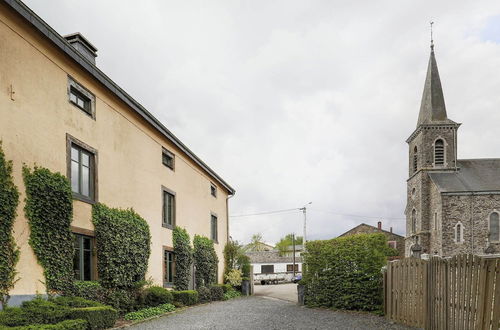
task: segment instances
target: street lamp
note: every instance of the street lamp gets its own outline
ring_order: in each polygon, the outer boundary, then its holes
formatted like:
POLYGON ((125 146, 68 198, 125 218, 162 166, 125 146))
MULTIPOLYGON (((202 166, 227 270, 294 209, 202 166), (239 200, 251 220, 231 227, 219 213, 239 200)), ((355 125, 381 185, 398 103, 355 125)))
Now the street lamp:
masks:
POLYGON ((299 209, 302 210, 304 217, 304 221, 303 238, 303 248, 305 251, 306 235, 306 215, 307 205, 313 204, 310 202, 305 205, 303 205, 305 206, 299 209))

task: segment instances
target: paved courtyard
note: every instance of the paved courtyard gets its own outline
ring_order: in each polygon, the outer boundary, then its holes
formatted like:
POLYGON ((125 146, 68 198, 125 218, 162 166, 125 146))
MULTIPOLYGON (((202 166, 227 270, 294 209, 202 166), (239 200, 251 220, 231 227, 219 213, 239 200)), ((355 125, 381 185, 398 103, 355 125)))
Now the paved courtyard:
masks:
POLYGON ((285 300, 292 302, 297 303, 298 299, 297 292, 297 284, 291 283, 285 283, 287 284, 269 285, 254 285, 254 294, 257 296, 265 296, 285 300))
POLYGON ((294 303, 273 298, 258 296, 245 297, 198 306, 176 313, 130 327, 135 330, 172 329, 180 330, 188 329, 306 329, 409 329, 402 326, 391 324, 381 317, 367 314, 347 313, 301 307, 294 303))

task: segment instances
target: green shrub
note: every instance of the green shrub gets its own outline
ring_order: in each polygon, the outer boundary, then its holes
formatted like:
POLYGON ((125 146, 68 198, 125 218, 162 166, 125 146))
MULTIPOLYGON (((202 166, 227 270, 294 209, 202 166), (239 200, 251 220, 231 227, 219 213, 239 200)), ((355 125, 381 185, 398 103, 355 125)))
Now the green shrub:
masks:
POLYGON ((223 286, 219 285, 212 285, 211 287, 210 285, 210 290, 212 301, 218 301, 223 300, 224 295, 224 291, 223 286))
POLYGON ((54 324, 63 321, 68 318, 70 310, 68 307, 60 306, 52 302, 39 298, 30 301, 26 301, 22 303, 21 307, 12 308, 8 308, 0 313, 0 324, 8 326, 22 326, 34 324, 54 324))
POLYGON ((168 290, 162 287, 157 286, 153 286, 146 289, 142 292, 141 299, 141 305, 148 307, 153 307, 173 302, 173 298, 172 293, 168 290))
POLYGON ((225 281, 231 286, 240 286, 242 281, 242 271, 238 269, 231 269, 225 276, 225 281))
POLYGON ((105 306, 101 303, 96 301, 89 300, 79 297, 74 297, 61 296, 48 300, 58 305, 63 306, 74 308, 94 307, 98 307, 105 306))
POLYGON ((176 290, 187 290, 191 276, 191 268, 193 261, 193 250, 191 246, 190 239, 189 235, 185 229, 176 226, 173 231, 173 243, 175 258, 175 264, 174 285, 176 290))
POLYGON ((103 302, 104 304, 109 305, 118 310, 120 314, 124 314, 136 310, 139 304, 139 299, 138 294, 135 290, 125 289, 107 289, 106 292, 106 296, 103 302))
POLYGON ((304 275, 304 280, 306 284, 306 303, 310 306, 332 307, 338 309, 375 311, 381 309, 382 299, 382 276, 381 269, 386 263, 387 243, 384 234, 360 234, 323 241, 312 241, 307 243, 306 252, 303 257, 307 271, 304 275))
POLYGON ((100 284, 99 282, 95 281, 75 281, 73 286, 72 295, 90 300, 95 301, 103 302, 106 296, 104 288, 100 284))
POLYGON ((183 304, 184 306, 188 306, 196 304, 198 301, 198 292, 194 290, 185 290, 183 291, 174 291, 172 292, 174 300, 174 302, 179 302, 183 304))
POLYGON ((225 293, 224 294, 223 300, 227 300, 242 296, 241 295, 241 292, 237 291, 233 289, 232 289, 230 290, 229 290, 225 293))
POLYGON ((214 248, 214 242, 206 237, 195 235, 193 242, 194 248, 194 252, 193 254, 195 269, 196 287, 208 286, 217 282, 217 277, 218 258, 214 248))
POLYGON ((168 303, 167 304, 163 304, 156 307, 153 307, 142 309, 136 312, 133 312, 126 314, 124 318, 127 320, 141 320, 149 318, 155 316, 174 311, 176 307, 172 304, 168 303))
POLYGON ((118 318, 118 312, 110 306, 102 306, 98 307, 93 307, 75 308, 71 309, 70 314, 70 319, 82 319, 87 321, 89 330, 94 330, 105 329, 113 327, 115 323, 118 318))
POLYGON ((43 325, 37 324, 39 325, 34 325, 14 327, 7 327, 4 329, 15 330, 87 330, 87 321, 79 319, 75 320, 67 320, 60 322, 56 324, 43 325))
POLYGON ((73 205, 71 185, 67 178, 59 173, 54 173, 47 169, 36 167, 32 171, 24 165, 23 170, 24 181, 26 188, 26 196, 25 213, 29 223, 30 231, 29 243, 32 248, 37 259, 44 269, 45 283, 48 292, 68 292, 72 287, 74 275, 73 271, 74 237, 70 229, 73 212, 73 205))
POLYGON ((210 289, 209 289, 205 287, 201 287, 197 289, 199 303, 203 303, 210 302, 212 299, 211 293, 210 289))
POLYGON ((9 292, 13 288, 16 281, 16 277, 17 273, 15 267, 19 259, 19 250, 12 234, 14 221, 16 216, 16 211, 19 201, 19 193, 17 188, 13 182, 12 171, 12 162, 6 160, 0 142, 0 308, 6 307, 10 297, 9 292))
POLYGON ((103 204, 94 204, 92 211, 92 218, 95 229, 96 241, 100 244, 97 244, 97 264, 98 273, 101 285, 106 288, 133 288, 135 283, 144 280, 150 254, 150 245, 151 237, 148 223, 141 217, 131 209, 127 210, 109 208, 103 204))

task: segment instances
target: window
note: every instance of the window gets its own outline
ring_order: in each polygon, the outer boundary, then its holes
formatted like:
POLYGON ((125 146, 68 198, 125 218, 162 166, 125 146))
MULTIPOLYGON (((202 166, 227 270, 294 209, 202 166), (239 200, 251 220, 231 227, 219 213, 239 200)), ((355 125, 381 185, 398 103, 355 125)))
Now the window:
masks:
POLYGON ((164 252, 164 286, 169 286, 173 285, 174 275, 175 268, 174 255, 173 251, 165 249, 164 252))
POLYGON ((444 164, 444 159, 445 155, 444 150, 444 141, 441 139, 439 139, 435 141, 434 146, 434 165, 437 166, 443 166, 444 164))
POLYGON ((415 173, 417 171, 418 167, 418 151, 416 145, 414 149, 413 160, 413 172, 415 173))
POLYGON ((298 272, 299 270, 299 265, 297 264, 295 264, 295 266, 292 264, 287 264, 287 272, 293 272, 294 270, 294 268, 295 268, 295 272, 298 272))
POLYGON ((388 241, 388 246, 391 248, 396 249, 397 247, 397 242, 395 241, 388 241))
POLYGON ((68 76, 68 92, 69 102, 85 112, 85 113, 95 119, 95 96, 82 86, 74 80, 68 76))
POLYGON ((93 239, 91 237, 77 234, 75 234, 74 241, 74 249, 75 249, 73 262, 74 278, 77 280, 88 281, 92 280, 93 266, 92 255, 93 243, 93 239))
POLYGON ((458 243, 463 243, 464 239, 463 236, 463 232, 464 228, 461 222, 458 222, 455 226, 455 242, 458 243))
POLYGON ((164 189, 163 190, 163 209, 162 213, 163 213, 162 225, 167 228, 172 229, 174 229, 173 228, 175 224, 175 195, 171 192, 164 189))
POLYGON ((173 170, 174 170, 175 161, 175 157, 174 154, 169 151, 165 149, 163 149, 162 156, 162 163, 167 167, 173 170))
POLYGON ((499 242, 500 240, 500 221, 499 214, 498 212, 494 212, 490 214, 489 221, 489 241, 492 242, 499 242))
POLYGON ((416 215, 416 210, 414 209, 412 210, 411 219, 411 231, 412 233, 416 233, 416 224, 417 220, 416 215))
POLYGON ((217 187, 213 184, 211 184, 210 187, 211 194, 213 197, 217 197, 217 187))
POLYGON ((95 196, 96 194, 95 188, 96 176, 95 155, 96 151, 86 149, 83 145, 83 143, 78 143, 72 140, 69 144, 70 161, 68 170, 71 183, 72 191, 75 197, 82 200, 92 202, 96 200, 95 196))
POLYGON ((274 273, 274 265, 261 265, 261 273, 274 273))
POLYGON ((215 242, 217 243, 218 242, 217 217, 217 216, 212 214, 211 217, 211 239, 215 242))

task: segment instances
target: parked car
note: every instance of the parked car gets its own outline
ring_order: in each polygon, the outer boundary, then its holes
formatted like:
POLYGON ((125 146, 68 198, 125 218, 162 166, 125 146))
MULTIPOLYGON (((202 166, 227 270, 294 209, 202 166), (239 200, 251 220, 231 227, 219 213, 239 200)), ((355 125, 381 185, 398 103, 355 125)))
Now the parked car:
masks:
POLYGON ((302 274, 300 274, 296 275, 296 276, 292 278, 292 282, 295 283, 299 282, 302 278, 302 274))

